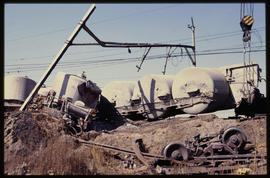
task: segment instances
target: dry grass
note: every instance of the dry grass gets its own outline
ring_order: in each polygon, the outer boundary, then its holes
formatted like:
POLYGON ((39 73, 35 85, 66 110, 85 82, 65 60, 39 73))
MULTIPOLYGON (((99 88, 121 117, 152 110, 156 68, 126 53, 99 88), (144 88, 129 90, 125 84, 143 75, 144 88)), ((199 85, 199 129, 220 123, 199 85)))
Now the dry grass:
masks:
POLYGON ((32 156, 33 159, 30 163, 31 173, 37 175, 49 175, 47 174, 54 175, 85 175, 94 174, 89 169, 85 161, 89 156, 86 152, 74 151, 74 147, 78 147, 73 143, 71 138, 67 136, 60 136, 62 137, 52 139, 52 143, 50 143, 51 147, 47 147, 43 150, 32 156))

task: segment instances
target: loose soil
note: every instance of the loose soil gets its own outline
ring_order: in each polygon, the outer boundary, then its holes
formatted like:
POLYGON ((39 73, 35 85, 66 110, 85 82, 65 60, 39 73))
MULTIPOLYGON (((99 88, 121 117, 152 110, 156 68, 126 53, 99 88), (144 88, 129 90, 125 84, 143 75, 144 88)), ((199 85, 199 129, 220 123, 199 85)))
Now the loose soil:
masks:
MULTIPOLYGON (((163 147, 173 141, 178 141, 184 144, 186 139, 192 140, 195 135, 199 133, 202 136, 213 133, 217 133, 223 128, 227 128, 231 126, 236 126, 242 129, 246 135, 248 139, 255 147, 254 153, 259 154, 266 154, 266 117, 264 116, 247 119, 240 122, 239 119, 224 119, 212 114, 205 114, 192 117, 173 117, 161 120, 149 122, 145 120, 135 121, 128 120, 120 121, 92 121, 91 130, 83 133, 78 136, 73 136, 64 121, 54 113, 44 109, 40 109, 22 112, 14 111, 5 112, 4 121, 4 174, 9 175, 93 175, 138 175, 149 174, 145 167, 135 156, 117 152, 105 150, 97 147, 80 143, 77 139, 82 139, 88 141, 94 141, 98 143, 117 147, 129 150, 133 150, 132 144, 134 139, 141 138, 148 153, 160 155, 163 147)), ((254 174, 267 174, 266 165, 258 172, 253 171, 254 174)))

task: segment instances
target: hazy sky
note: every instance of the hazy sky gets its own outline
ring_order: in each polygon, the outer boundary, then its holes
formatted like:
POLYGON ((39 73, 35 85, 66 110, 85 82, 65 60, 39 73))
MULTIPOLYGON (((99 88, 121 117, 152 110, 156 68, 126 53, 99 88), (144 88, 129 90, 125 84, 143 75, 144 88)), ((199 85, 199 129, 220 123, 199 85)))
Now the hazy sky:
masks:
MULTIPOLYGON (((128 42, 162 42, 178 44, 191 44, 191 30, 187 27, 193 17, 195 25, 197 60, 197 67, 218 67, 226 65, 243 63, 243 53, 233 53, 209 55, 200 55, 207 53, 218 53, 238 51, 243 51, 242 32, 239 24, 240 20, 240 3, 225 3, 190 4, 186 3, 172 4, 96 4, 96 9, 86 24, 100 39, 105 41, 128 42)), ((25 75, 38 82, 45 71, 83 16, 92 4, 5 4, 4 9, 4 45, 4 65, 5 75, 25 75)), ((135 81, 147 74, 161 74, 166 58, 147 60, 143 63, 141 71, 137 72, 136 65, 140 64, 140 59, 135 59, 143 56, 144 48, 133 48, 129 54, 127 48, 106 48, 90 46, 70 46, 61 60, 46 82, 46 86, 51 86, 56 72, 61 71, 76 74, 85 71, 88 78, 102 87, 112 80, 131 80, 135 81), (100 63, 101 60, 118 59, 125 59, 130 57, 130 60, 114 63, 110 62, 100 63)), ((261 3, 254 3, 254 17, 255 21, 252 28, 252 50, 265 50, 265 5, 261 3)), ((175 74, 184 68, 192 66, 188 57, 177 57, 168 61, 166 74, 175 74)), ((265 79, 265 51, 251 53, 251 60, 259 64, 262 69, 262 75, 265 79)), ((75 41, 80 42, 94 42, 93 39, 82 29, 75 41)), ((149 56, 167 54, 168 48, 150 50, 149 56)), ((265 85, 263 81, 259 88, 265 94, 265 85)), ((177 53, 182 53, 179 49, 177 53)))

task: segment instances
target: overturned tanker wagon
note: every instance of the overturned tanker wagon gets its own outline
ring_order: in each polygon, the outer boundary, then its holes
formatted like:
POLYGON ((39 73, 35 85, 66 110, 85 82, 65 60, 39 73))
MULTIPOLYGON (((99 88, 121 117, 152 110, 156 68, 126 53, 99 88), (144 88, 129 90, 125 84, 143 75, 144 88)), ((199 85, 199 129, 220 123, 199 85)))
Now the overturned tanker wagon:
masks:
POLYGON ((266 112, 265 98, 258 90, 258 83, 260 79, 260 67, 253 63, 249 65, 239 65, 226 66, 218 68, 210 68, 192 67, 181 70, 177 75, 147 75, 136 81, 113 81, 109 83, 101 90, 96 84, 89 80, 84 76, 69 74, 62 72, 57 73, 56 77, 51 90, 47 96, 46 104, 51 108, 56 108, 64 114, 64 118, 73 120, 77 124, 87 128, 88 123, 94 118, 103 118, 108 119, 124 116, 131 119, 147 119, 152 120, 176 115, 185 113, 192 114, 196 114, 212 112, 220 110, 235 108, 236 114, 243 114, 248 115, 262 112, 266 112), (239 108, 246 111, 248 112, 238 112, 239 108), (247 71, 250 72, 247 77, 247 71))
POLYGON ((117 117, 121 116, 117 112, 113 106, 106 98, 101 95, 101 90, 95 83, 90 80, 87 80, 85 75, 82 74, 78 75, 70 74, 63 72, 57 72, 56 76, 52 86, 49 92, 44 97, 46 98, 44 102, 48 109, 58 110, 66 121, 74 128, 80 130, 87 130, 92 119, 97 118, 109 119, 113 117, 117 117))
POLYGON ((205 113, 228 109, 235 109, 236 115, 241 114, 249 116, 258 113, 266 113, 266 98, 258 91, 258 83, 260 80, 260 70, 258 64, 252 63, 248 65, 241 64, 216 68, 210 68, 192 67, 184 69, 175 75, 147 75, 138 80, 135 84, 133 82, 128 88, 128 95, 126 86, 128 82, 126 81, 110 83, 104 87, 102 94, 112 103, 113 103, 118 111, 123 115, 130 118, 146 118, 151 119, 164 118, 184 113, 191 114, 196 114, 205 113), (125 100, 125 105, 119 101, 122 101, 125 100))

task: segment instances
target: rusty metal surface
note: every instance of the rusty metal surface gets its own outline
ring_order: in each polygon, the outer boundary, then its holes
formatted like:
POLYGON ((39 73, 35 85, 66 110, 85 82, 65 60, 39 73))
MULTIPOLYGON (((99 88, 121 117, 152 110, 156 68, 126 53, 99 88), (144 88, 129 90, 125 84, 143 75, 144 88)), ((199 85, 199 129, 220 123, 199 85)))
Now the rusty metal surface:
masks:
POLYGON ((87 141, 76 138, 79 142, 89 146, 93 146, 101 148, 107 150, 114 151, 126 154, 136 155, 139 160, 142 161, 145 166, 144 168, 148 169, 150 174, 169 174, 167 175, 176 174, 207 174, 210 172, 216 173, 221 172, 223 173, 227 171, 230 172, 240 168, 245 168, 253 162, 259 166, 263 166, 267 164, 267 155, 244 154, 228 155, 199 156, 195 156, 191 159, 187 161, 179 161, 172 159, 165 158, 164 156, 157 155, 141 152, 139 148, 140 141, 136 140, 132 143, 134 143, 134 151, 129 150, 122 148, 96 143, 92 141, 87 141), (152 160, 153 161, 146 161, 145 157, 152 160))
POLYGON ((138 159, 146 166, 149 171, 150 174, 154 174, 155 172, 153 165, 145 159, 141 152, 141 150, 143 146, 142 145, 142 141, 143 143, 142 139, 135 139, 133 142, 133 148, 138 159))

